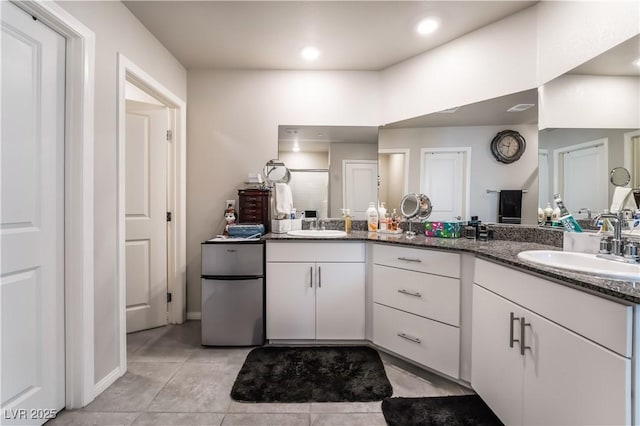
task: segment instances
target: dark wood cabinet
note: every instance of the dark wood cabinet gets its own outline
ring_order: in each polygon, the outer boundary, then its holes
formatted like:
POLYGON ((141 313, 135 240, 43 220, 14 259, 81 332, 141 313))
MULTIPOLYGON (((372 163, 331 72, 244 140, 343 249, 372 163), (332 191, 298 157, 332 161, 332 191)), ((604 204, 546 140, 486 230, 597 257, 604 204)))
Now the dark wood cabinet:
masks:
POLYGON ((242 224, 244 223, 263 224, 266 232, 270 232, 270 190, 250 189, 242 189, 238 191, 239 204, 238 215, 238 223, 242 224))

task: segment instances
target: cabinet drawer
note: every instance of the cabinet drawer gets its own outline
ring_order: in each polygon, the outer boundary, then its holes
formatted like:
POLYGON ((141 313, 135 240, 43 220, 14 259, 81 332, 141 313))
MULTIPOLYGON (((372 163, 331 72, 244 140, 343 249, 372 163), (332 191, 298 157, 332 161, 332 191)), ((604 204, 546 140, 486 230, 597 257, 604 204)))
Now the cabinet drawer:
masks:
POLYGON ((365 262, 365 243, 344 241, 345 242, 325 242, 314 240, 315 241, 297 242, 267 242, 267 262, 365 262))
POLYGON ((632 357, 632 307, 618 303, 557 283, 477 258, 475 264, 474 281, 483 287, 585 337, 602 345, 626 357, 632 357))
POLYGON ((374 290, 373 297, 375 302, 425 317, 447 323, 459 327, 460 313, 460 284, 459 279, 394 268, 374 264, 373 270, 374 276, 374 290))
POLYGON ((459 357, 460 351, 459 347, 460 337, 458 328, 433 321, 378 304, 374 302, 374 343, 380 346, 435 370, 439 371, 454 378, 459 378, 459 357))
POLYGON ((400 268, 458 278, 460 277, 460 254, 453 253, 423 249, 417 249, 397 246, 383 245, 373 245, 373 260, 375 264, 400 268))

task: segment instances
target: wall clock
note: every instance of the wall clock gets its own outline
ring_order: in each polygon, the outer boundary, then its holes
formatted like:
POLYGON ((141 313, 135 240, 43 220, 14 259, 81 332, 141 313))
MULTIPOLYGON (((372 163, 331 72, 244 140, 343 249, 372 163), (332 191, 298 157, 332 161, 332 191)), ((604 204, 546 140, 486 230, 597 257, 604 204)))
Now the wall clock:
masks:
POLYGON ((509 130, 505 130, 498 133, 491 142, 491 151, 495 158, 500 162, 507 164, 513 163, 519 159, 525 151, 526 145, 525 139, 517 131, 509 130))

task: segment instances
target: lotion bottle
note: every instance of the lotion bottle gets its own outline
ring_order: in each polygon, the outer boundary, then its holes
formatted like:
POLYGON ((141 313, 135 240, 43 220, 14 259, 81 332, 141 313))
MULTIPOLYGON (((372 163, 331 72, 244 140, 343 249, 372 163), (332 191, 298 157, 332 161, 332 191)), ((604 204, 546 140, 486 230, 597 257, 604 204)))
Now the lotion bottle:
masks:
POLYGON ((367 221, 368 227, 368 232, 377 232, 378 228, 378 219, 379 221, 378 211, 375 206, 375 202, 370 202, 369 207, 366 212, 367 221))
POLYGON ((351 218, 349 209, 343 209, 343 216, 345 224, 345 231, 347 234, 351 233, 352 225, 352 220, 351 218))

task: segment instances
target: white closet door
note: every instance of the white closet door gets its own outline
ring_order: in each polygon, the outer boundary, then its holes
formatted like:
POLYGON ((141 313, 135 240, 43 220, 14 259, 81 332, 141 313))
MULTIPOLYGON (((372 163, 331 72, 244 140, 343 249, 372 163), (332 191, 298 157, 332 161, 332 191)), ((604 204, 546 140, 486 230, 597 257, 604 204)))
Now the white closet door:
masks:
POLYGON ((466 181, 465 152, 453 149, 449 151, 434 151, 422 150, 421 192, 427 195, 432 202, 433 210, 429 221, 454 221, 457 217, 466 218, 465 203, 467 190, 466 181))
POLYGON ((355 219, 360 220, 366 219, 365 214, 370 202, 375 202, 377 207, 377 184, 378 178, 377 161, 359 160, 343 160, 343 207, 350 209, 351 216, 355 219))
POLYGON ((151 108, 126 113, 126 204, 125 208, 126 220, 126 290, 127 333, 156 327, 167 324, 167 224, 166 218, 167 204, 167 148, 166 132, 168 128, 168 112, 166 108, 151 108))
POLYGON ((608 200, 607 187, 608 183, 605 144, 598 145, 569 151, 563 154, 563 198, 565 206, 571 211, 575 211, 581 208, 589 208, 594 211, 602 211, 608 208, 608 200))
POLYGON ((65 387, 64 336, 64 115, 65 39, 9 2, 3 1, 1 5, 2 26, 1 43, 1 211, 0 223, 1 259, 0 299, 1 303, 1 400, 2 424, 42 424, 56 411, 64 406, 65 387))

